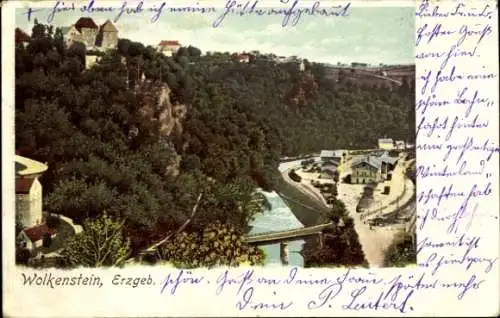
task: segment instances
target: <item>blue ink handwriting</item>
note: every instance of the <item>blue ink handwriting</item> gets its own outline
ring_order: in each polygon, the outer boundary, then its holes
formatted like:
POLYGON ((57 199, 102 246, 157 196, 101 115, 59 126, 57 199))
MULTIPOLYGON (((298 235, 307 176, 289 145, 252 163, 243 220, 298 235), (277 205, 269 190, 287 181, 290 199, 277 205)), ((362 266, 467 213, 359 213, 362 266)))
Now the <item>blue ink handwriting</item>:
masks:
POLYGON ((199 285, 203 281, 204 277, 202 276, 194 276, 192 272, 188 271, 180 270, 176 276, 169 273, 163 281, 162 286, 160 293, 163 293, 168 287, 170 290, 170 294, 175 295, 179 286, 183 284, 188 285, 199 285))
MULTIPOLYGON (((257 8, 258 0, 255 0, 251 5, 249 0, 243 3, 241 3, 235 0, 228 0, 223 13, 215 19, 212 25, 216 28, 220 26, 225 19, 230 14, 235 14, 241 16, 254 14, 259 16, 268 15, 283 15, 282 26, 285 27, 289 25, 296 26, 305 13, 310 16, 327 16, 344 17, 349 15, 350 6, 349 2, 344 5, 339 5, 328 8, 320 8, 320 1, 315 1, 311 8, 299 8, 299 0, 292 0, 291 6, 285 9, 265 8, 266 9, 257 8)), ((279 0, 283 4, 289 4, 291 0, 279 0)))
POLYGON ((486 165, 484 160, 479 161, 480 170, 466 170, 469 164, 467 160, 463 160, 459 166, 458 170, 451 170, 448 165, 441 167, 437 168, 436 164, 433 164, 432 167, 425 165, 421 165, 417 166, 416 175, 417 178, 441 177, 464 176, 479 175, 483 175, 485 172, 485 167, 486 165))
MULTIPOLYGON (((240 311, 246 309, 251 309, 255 310, 262 309, 267 310, 272 309, 276 309, 285 310, 289 308, 293 305, 293 301, 285 302, 281 301, 281 302, 277 301, 271 302, 267 300, 265 301, 257 301, 253 300, 254 288, 250 287, 243 292, 242 299, 237 302, 236 306, 240 311)), ((272 296, 276 296, 276 292, 274 291, 272 296)))
POLYGON ((483 5, 485 6, 479 8, 467 6, 463 3, 458 3, 452 10, 446 11, 441 10, 439 4, 432 7, 430 3, 425 0, 419 7, 418 11, 416 13, 416 17, 435 18, 460 17, 480 18, 491 19, 494 15, 495 10, 488 4, 483 5))

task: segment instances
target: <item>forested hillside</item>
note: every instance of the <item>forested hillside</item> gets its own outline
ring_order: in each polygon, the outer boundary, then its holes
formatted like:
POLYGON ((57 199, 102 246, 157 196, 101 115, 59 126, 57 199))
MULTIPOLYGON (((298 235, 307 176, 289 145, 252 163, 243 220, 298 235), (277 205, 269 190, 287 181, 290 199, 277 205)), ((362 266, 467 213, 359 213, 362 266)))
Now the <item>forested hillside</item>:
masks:
POLYGON ((186 231, 198 231, 217 221, 230 224, 241 232, 246 231, 250 219, 266 203, 253 191, 257 185, 271 191, 280 176, 276 168, 280 157, 315 152, 323 148, 354 148, 373 147, 380 136, 409 140, 414 139, 413 88, 406 85, 393 92, 375 87, 359 87, 327 79, 323 65, 308 62, 304 73, 293 63, 278 64, 267 59, 256 57, 249 64, 236 62, 228 52, 201 56, 199 49, 192 47, 183 48, 173 57, 167 57, 139 43, 121 39, 117 49, 101 54, 100 61, 90 69, 85 69, 85 46, 76 44, 66 48, 60 30, 40 24, 35 24, 29 45, 16 47, 16 150, 20 154, 49 164, 49 171, 42 177, 45 211, 66 215, 79 222, 106 212, 126 219, 126 231, 135 250, 172 231, 188 219, 199 193, 204 195, 196 214, 186 231))

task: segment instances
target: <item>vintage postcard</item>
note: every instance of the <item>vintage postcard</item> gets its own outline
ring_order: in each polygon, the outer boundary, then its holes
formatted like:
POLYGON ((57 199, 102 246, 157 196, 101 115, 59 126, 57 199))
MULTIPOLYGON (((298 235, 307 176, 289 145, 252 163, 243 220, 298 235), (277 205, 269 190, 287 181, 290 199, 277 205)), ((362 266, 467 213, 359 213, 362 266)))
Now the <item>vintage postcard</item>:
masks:
POLYGON ((497 315, 499 311, 498 239, 499 181, 497 4, 493 1, 462 2, 430 1, 170 1, 67 1, 7 1, 2 8, 2 155, 3 275, 4 315, 11 317, 205 316, 292 316, 497 315), (36 300, 26 307, 26 299, 36 300))

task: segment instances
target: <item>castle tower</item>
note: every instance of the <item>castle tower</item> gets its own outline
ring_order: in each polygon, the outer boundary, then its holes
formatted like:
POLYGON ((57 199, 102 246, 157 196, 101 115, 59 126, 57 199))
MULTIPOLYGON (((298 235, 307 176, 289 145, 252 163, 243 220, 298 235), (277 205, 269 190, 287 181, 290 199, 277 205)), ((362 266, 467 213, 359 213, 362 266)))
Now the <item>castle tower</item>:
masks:
POLYGON ((87 49, 92 48, 96 45, 96 40, 99 28, 95 22, 91 18, 87 17, 81 17, 75 24, 75 28, 80 32, 81 36, 81 41, 86 45, 87 49))
POLYGON ((109 20, 107 20, 104 24, 100 26, 98 35, 97 36, 96 45, 102 48, 103 49, 109 49, 116 48, 118 43, 118 30, 114 24, 109 20))
POLYGON ((16 196, 16 215, 25 227, 30 227, 42 223, 42 186, 38 179, 44 171, 48 170, 48 166, 37 161, 16 155, 15 160, 16 178, 15 182, 16 196))

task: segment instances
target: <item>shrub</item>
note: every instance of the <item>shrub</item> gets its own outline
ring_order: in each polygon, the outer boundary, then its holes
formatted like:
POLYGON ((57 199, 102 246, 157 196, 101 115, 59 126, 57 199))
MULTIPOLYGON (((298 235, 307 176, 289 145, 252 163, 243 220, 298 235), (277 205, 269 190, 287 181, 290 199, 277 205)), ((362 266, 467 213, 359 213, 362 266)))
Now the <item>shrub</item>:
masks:
POLYGON ((48 215, 45 221, 46 224, 49 228, 54 229, 58 227, 59 227, 61 221, 59 216, 52 215, 48 215))
POLYGON ((246 245, 243 240, 242 234, 232 226, 228 224, 222 224, 217 222, 200 231, 189 233, 183 232, 178 234, 162 248, 163 258, 178 267, 188 268, 201 267, 228 266, 237 266, 243 263, 248 263, 251 265, 259 265, 263 263, 265 257, 261 250, 253 246, 246 245))
POLYGON ((289 173, 289 175, 290 179, 291 179, 296 182, 301 182, 301 177, 297 174, 296 174, 295 170, 292 169, 289 173))
POLYGON ((28 265, 29 261, 31 257, 31 253, 25 246, 19 245, 17 246, 16 247, 16 255, 15 253, 16 260, 16 264, 23 265, 28 265))
POLYGON ((331 192, 334 197, 336 197, 338 196, 338 189, 336 184, 332 187, 331 192))

